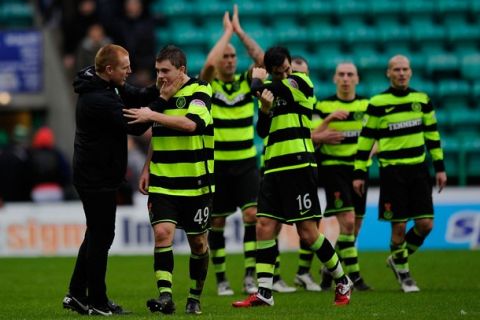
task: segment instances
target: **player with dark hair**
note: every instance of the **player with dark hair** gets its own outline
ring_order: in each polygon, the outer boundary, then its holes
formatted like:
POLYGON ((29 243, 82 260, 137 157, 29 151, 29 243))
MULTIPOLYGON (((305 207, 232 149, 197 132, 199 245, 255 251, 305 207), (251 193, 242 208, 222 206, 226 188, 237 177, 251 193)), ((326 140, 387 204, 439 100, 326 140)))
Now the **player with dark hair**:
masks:
POLYGON ((274 302, 272 294, 273 276, 278 250, 275 245, 275 238, 282 223, 290 224, 295 223, 300 237, 315 253, 334 276, 337 286, 335 294, 335 305, 344 305, 349 303, 352 283, 344 273, 338 257, 330 243, 318 230, 317 223, 322 216, 317 192, 317 175, 313 144, 311 138, 311 119, 315 100, 313 84, 306 74, 291 74, 291 59, 288 49, 281 47, 272 47, 265 53, 264 60, 265 69, 253 68, 252 92, 258 95, 261 101, 261 106, 257 130, 261 137, 266 138, 264 175, 259 194, 256 231, 257 239, 257 252, 256 269, 259 291, 244 300, 232 303, 234 307, 273 306, 274 302), (272 76, 272 83, 262 84, 268 73, 272 76))
POLYGON ((148 108, 125 110, 126 116, 132 119, 131 123, 153 122, 151 142, 146 162, 139 183, 139 188, 142 193, 149 195, 148 202, 149 217, 154 233, 155 244, 154 255, 154 270, 160 298, 147 300, 147 306, 153 312, 158 311, 168 315, 176 311, 172 295, 172 279, 174 260, 172 245, 176 228, 184 228, 191 250, 189 269, 191 284, 185 310, 189 314, 201 314, 200 299, 208 269, 209 253, 207 235, 210 224, 211 207, 214 189, 213 164, 213 123, 210 111, 211 97, 211 88, 209 84, 189 77, 186 73, 187 61, 182 49, 170 45, 163 48, 157 56, 155 66, 157 73, 157 85, 160 89, 160 97, 148 108))

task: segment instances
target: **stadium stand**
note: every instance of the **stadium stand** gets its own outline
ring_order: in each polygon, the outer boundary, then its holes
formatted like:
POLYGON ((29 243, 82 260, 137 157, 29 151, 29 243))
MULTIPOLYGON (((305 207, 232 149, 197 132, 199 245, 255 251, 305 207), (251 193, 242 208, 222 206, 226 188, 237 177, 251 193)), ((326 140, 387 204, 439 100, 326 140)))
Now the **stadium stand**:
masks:
MULTIPOLYGON (((480 181, 479 146, 476 139, 480 139, 480 78, 480 0, 406 0, 402 1, 308 0, 290 1, 268 0, 243 0, 238 2, 242 26, 264 49, 275 44, 287 45, 293 54, 305 57, 310 64, 311 76, 316 86, 316 94, 320 99, 335 90, 330 78, 336 63, 343 60, 353 60, 359 68, 361 82, 357 93, 368 96, 385 89, 388 84, 385 74, 386 62, 392 55, 400 53, 410 57, 413 70, 412 87, 427 92, 435 103, 441 133, 446 142, 447 168, 453 181, 462 184, 480 181)), ((189 73, 197 76, 209 50, 222 32, 222 16, 225 10, 232 10, 235 0, 149 0, 149 9, 154 16, 163 16, 165 23, 157 26, 155 32, 157 49, 168 43, 176 43, 185 50, 189 58, 189 73)), ((24 0, 0 0, 0 29, 19 29, 32 27, 35 22, 35 2, 24 0)), ((238 46, 239 69, 247 68, 249 61, 247 53, 235 37, 231 40, 238 46)))
MULTIPOLYGON (((309 61, 312 79, 316 85, 316 93, 319 98, 329 94, 334 89, 329 76, 338 61, 347 59, 352 60, 358 65, 362 82, 358 89, 360 94, 371 95, 385 89, 388 84, 385 75, 386 63, 392 55, 400 53, 410 57, 414 74, 411 87, 428 92, 437 108, 440 130, 445 141, 447 168, 451 177, 462 186, 467 182, 467 177, 479 176, 480 166, 479 146, 475 139, 480 136, 480 106, 477 102, 480 96, 480 83, 478 79, 480 72, 480 0, 465 0, 453 1, 445 0, 365 1, 348 1, 338 0, 322 1, 302 0, 297 2, 266 0, 249 1, 238 1, 243 28, 265 48, 273 44, 280 44, 289 47, 292 53, 303 56, 309 61)), ((212 40, 216 38, 221 30, 221 14, 233 6, 233 1, 211 0, 208 4, 194 0, 155 0, 151 9, 161 11, 167 18, 167 29, 157 30, 159 40, 170 40, 181 45, 188 42, 198 44, 197 49, 186 50, 191 60, 190 72, 197 74, 203 54, 205 58, 212 40), (212 16, 204 28, 189 24, 178 28, 178 17, 190 16, 193 22, 207 13, 212 16)), ((239 64, 246 60, 246 52, 239 52, 239 64)))

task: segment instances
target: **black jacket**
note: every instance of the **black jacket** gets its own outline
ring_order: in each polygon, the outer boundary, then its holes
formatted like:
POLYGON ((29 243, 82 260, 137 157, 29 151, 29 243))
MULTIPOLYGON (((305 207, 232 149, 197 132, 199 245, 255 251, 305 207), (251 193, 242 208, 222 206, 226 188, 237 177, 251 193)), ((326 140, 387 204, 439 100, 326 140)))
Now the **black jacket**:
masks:
POLYGON ((127 119, 123 116, 122 109, 129 107, 140 107, 145 106, 158 97, 158 90, 154 87, 142 89, 136 88, 127 84, 121 88, 117 88, 110 83, 97 76, 93 67, 89 67, 78 72, 73 84, 75 92, 79 95, 76 108, 76 127, 73 160, 73 182, 77 189, 86 190, 110 190, 118 188, 124 178, 127 165, 127 133, 139 135, 146 131, 150 124, 133 126, 127 124, 127 119))

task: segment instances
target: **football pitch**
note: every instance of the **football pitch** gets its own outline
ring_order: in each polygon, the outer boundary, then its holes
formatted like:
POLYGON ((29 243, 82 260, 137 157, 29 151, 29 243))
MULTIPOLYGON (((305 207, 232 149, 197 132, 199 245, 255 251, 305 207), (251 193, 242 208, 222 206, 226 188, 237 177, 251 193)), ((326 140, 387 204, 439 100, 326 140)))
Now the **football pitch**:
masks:
MULTIPOLYGON (((298 289, 297 293, 274 294, 275 306, 244 309, 234 309, 230 303, 245 297, 241 292, 243 273, 243 256, 238 254, 227 256, 227 275, 236 294, 231 297, 217 297, 213 269, 210 268, 202 300, 203 314, 197 317, 204 319, 310 319, 409 319, 480 319, 480 253, 476 251, 421 251, 410 258, 411 272, 422 292, 406 294, 401 292, 392 272, 384 265, 388 252, 360 252, 360 261, 363 275, 367 283, 375 289, 370 292, 353 292, 350 305, 343 307, 333 307, 333 291, 313 293, 298 289)), ((74 261, 74 257, 57 257, 53 258, 0 258, 0 319, 72 319, 84 317, 62 308, 61 301, 66 292, 74 261)), ((109 261, 107 283, 109 297, 134 313, 121 318, 132 319, 150 319, 154 318, 189 319, 195 316, 183 314, 189 284, 187 255, 175 257, 173 293, 177 308, 176 314, 169 316, 150 312, 145 306, 146 299, 158 296, 152 268, 154 259, 150 256, 112 256, 109 261)), ((281 254, 281 275, 287 283, 292 284, 297 265, 297 253, 291 252, 281 254)), ((312 274, 319 281, 319 264, 316 260, 312 267, 312 274)))

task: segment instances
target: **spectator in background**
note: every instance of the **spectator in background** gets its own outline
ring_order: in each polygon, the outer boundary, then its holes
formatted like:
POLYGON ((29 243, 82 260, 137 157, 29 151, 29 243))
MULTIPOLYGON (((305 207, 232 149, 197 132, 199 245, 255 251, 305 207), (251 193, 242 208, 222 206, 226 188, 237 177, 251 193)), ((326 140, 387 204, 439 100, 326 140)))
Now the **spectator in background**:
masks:
POLYGON ((34 202, 56 201, 60 201, 64 199, 65 191, 67 185, 70 181, 70 171, 69 166, 63 154, 55 146, 55 140, 53 132, 49 127, 41 127, 35 134, 32 140, 32 146, 30 152, 30 158, 32 186, 31 197, 34 202))
POLYGON ((152 61, 155 61, 155 23, 144 4, 141 0, 125 0, 123 3, 123 8, 119 8, 118 1, 114 7, 108 5, 106 0, 100 7, 101 17, 108 34, 112 37, 114 42, 126 48, 131 55, 131 64, 133 72, 132 78, 128 80, 136 85, 152 82, 153 78, 152 70, 153 65, 152 61), (137 73, 141 79, 137 81, 137 73), (147 80, 143 79, 147 76, 147 80))
POLYGON ((99 18, 97 10, 97 4, 95 0, 76 0, 73 2, 77 5, 71 9, 72 5, 67 1, 63 4, 64 8, 62 23, 63 39, 63 52, 64 56, 63 60, 64 66, 68 71, 73 71, 76 64, 75 61, 75 52, 79 44, 85 36, 89 27, 99 21, 99 18))
POLYGON ((3 202, 31 201, 30 192, 32 183, 31 178, 29 162, 29 154, 28 150, 30 134, 29 128, 21 124, 19 124, 14 127, 12 139, 12 143, 5 146, 0 152, 0 197, 3 202))
POLYGON ((79 70, 88 66, 94 61, 96 54, 101 47, 107 44, 112 43, 112 41, 105 33, 103 26, 99 23, 94 23, 88 27, 88 30, 86 35, 79 46, 76 51, 76 69, 79 70))

